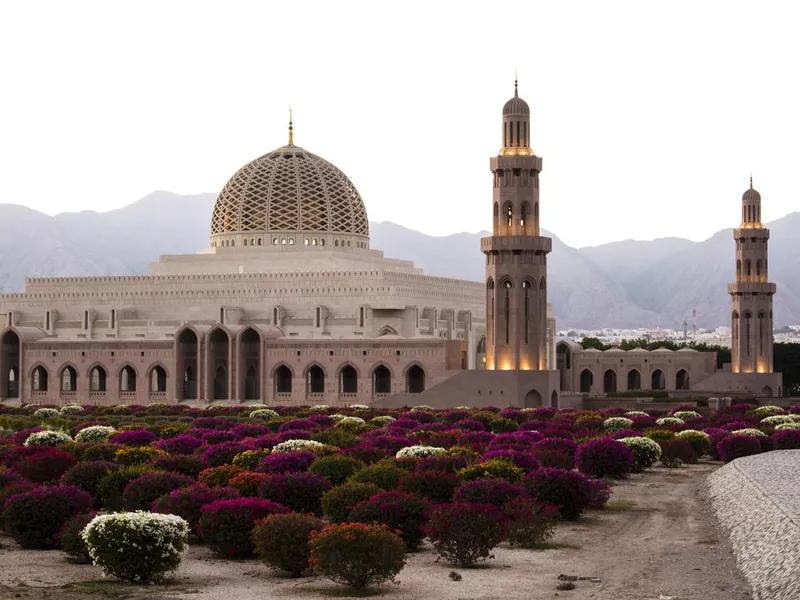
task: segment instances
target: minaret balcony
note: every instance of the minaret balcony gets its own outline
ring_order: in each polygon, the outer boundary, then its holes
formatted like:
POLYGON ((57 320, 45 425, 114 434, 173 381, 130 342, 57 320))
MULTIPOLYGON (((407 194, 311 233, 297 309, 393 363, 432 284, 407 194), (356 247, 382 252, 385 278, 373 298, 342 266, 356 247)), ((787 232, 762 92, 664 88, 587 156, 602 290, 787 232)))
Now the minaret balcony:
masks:
POLYGON ((542 158, 535 155, 519 156, 521 155, 501 155, 490 158, 490 170, 493 172, 499 169, 512 169, 516 168, 527 169, 532 169, 538 171, 542 171, 542 158))
POLYGON ((767 282, 742 282, 736 283, 728 284, 728 293, 731 295, 744 294, 742 295, 755 294, 765 294, 772 295, 776 293, 776 284, 767 282))
POLYGON ((552 242, 551 238, 539 236, 493 236, 481 238, 481 252, 486 253, 517 251, 527 251, 546 254, 552 251, 552 242))

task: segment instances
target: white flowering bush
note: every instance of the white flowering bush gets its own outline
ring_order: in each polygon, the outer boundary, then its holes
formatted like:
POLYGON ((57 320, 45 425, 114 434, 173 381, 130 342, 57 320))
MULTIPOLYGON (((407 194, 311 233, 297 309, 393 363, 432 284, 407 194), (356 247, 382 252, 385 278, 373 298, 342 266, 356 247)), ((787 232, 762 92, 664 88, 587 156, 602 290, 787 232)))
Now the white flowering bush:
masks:
POLYGON ((697 462, 697 459, 703 455, 708 453, 711 446, 711 439, 709 435, 703 431, 691 429, 685 430, 675 434, 676 438, 689 442, 693 449, 695 458, 692 462, 697 462))
POLYGON ((363 410, 369 410, 370 406, 363 404, 353 404, 349 406, 350 409, 363 410))
POLYGON ((82 536, 94 564, 102 568, 106 574, 133 583, 160 582, 166 574, 177 569, 188 546, 189 524, 181 517, 169 514, 161 514, 138 511, 123 513, 115 513, 97 516, 83 529, 82 536))
POLYGON ((775 426, 775 431, 784 430, 800 430, 800 422, 794 421, 792 422, 782 423, 775 426))
MULTIPOLYGON (((454 406, 454 410, 470 410, 473 408, 472 407, 464 405, 460 405, 455 407, 454 406)), ((523 412, 529 409, 522 409, 522 413, 523 412)))
POLYGON ((766 434, 758 429, 752 428, 745 428, 743 429, 735 430, 731 433, 741 435, 746 435, 754 437, 767 437, 766 434))
POLYGON ((625 417, 642 416, 648 416, 647 412, 632 410, 634 411, 629 411, 624 414, 625 417))
POLYGON ((306 450, 312 452, 324 448, 325 444, 313 440, 291 439, 276 445, 272 450, 273 454, 279 453, 303 451, 306 450))
POLYGON ((643 437, 627 437, 617 439, 626 445, 632 451, 634 458, 633 472, 641 472, 651 467, 658 461, 661 456, 662 452, 660 445, 652 439, 643 437))
POLYGON ((691 429, 687 429, 676 433, 675 437, 682 439, 688 439, 698 437, 708 440, 710 440, 710 436, 706 432, 698 430, 691 429))
POLYGON ((267 421, 277 418, 280 416, 277 412, 271 409, 266 408, 262 408, 249 412, 249 418, 267 421))
POLYGON ((334 421, 341 421, 339 420, 346 418, 344 417, 348 416, 340 413, 337 413, 329 415, 334 421))
POLYGON ((371 419, 370 422, 371 424, 380 426, 384 426, 396 420, 395 418, 387 415, 377 416, 371 419))
POLYGON ((68 403, 61 407, 60 411, 59 411, 61 415, 73 415, 82 413, 84 410, 82 406, 78 404, 74 403, 68 403))
POLYGON ((683 418, 675 417, 663 417, 656 420, 656 424, 659 426, 679 426, 684 424, 683 418))
POLYGON ((611 431, 615 431, 632 427, 634 422, 630 419, 625 417, 610 417, 604 421, 604 429, 611 431))
POLYGON ((785 412, 783 408, 773 405, 766 405, 757 408, 753 411, 755 415, 761 416, 765 416, 782 414, 785 412))
POLYGON ((776 426, 780 424, 790 423, 795 422, 800 422, 800 415, 792 414, 787 415, 776 415, 765 417, 760 421, 762 424, 767 425, 776 426))
POLYGON ((46 430, 32 433, 28 436, 24 443, 25 446, 45 446, 54 447, 64 443, 72 442, 73 440, 69 435, 61 431, 46 430))
POLYGON ((44 419, 56 416, 60 414, 58 410, 53 408, 38 408, 33 414, 33 416, 44 419))
POLYGON ((323 405, 314 405, 309 408, 309 412, 326 412, 331 408, 329 407, 331 406, 322 404, 323 405))
POLYGON ((32 413, 36 411, 37 409, 41 407, 41 403, 27 403, 29 404, 25 404, 21 407, 27 412, 32 413))
POLYGON ((416 405, 409 410, 412 412, 425 412, 434 411, 433 407, 426 405, 416 405))
POLYGON ((158 410, 168 408, 168 404, 164 402, 153 402, 155 403, 151 403, 147 406, 148 408, 149 409, 158 410))
POLYGON ((424 458, 441 455, 448 451, 444 448, 420 445, 401 448, 396 454, 397 458, 407 457, 424 458))
POLYGON ((702 416, 701 414, 695 411, 687 410, 682 411, 677 411, 672 414, 672 417, 682 419, 682 420, 692 418, 701 418, 702 416))
POLYGON ((346 428, 357 428, 365 424, 365 420, 363 418, 352 416, 343 416, 340 420, 338 418, 337 427, 346 428))
POLYGON ((111 435, 117 432, 115 428, 110 426, 96 425, 84 428, 77 432, 75 436, 75 441, 82 443, 102 443, 107 441, 111 435))

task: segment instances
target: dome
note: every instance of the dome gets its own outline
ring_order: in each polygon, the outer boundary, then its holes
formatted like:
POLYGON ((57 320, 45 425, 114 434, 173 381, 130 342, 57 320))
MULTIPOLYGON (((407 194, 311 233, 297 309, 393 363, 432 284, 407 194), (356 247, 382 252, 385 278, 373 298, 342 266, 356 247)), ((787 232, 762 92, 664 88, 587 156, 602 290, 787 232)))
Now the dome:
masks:
MULTIPOLYGON (((261 241, 262 237, 252 238, 250 234, 288 233, 293 234, 316 233, 313 244, 334 245, 339 246, 339 236, 342 246, 349 246, 354 235, 358 241, 353 247, 367 247, 369 227, 365 206, 356 188, 346 175, 331 163, 300 147, 289 144, 262 156, 246 164, 229 179, 217 198, 212 215, 211 234, 212 246, 255 244, 256 238, 259 245, 277 244, 278 237, 261 241), (243 238, 240 244, 235 243, 237 237, 243 238)), ((290 237, 290 244, 295 244, 294 237, 290 237)), ((297 244, 302 244, 298 235, 297 244)))
POLYGON ((515 80, 515 88, 514 97, 506 102, 503 108, 503 116, 512 115, 523 115, 530 116, 530 110, 528 104, 518 96, 518 86, 515 80))
POLYGON ((750 183, 750 189, 746 190, 742 197, 742 201, 745 203, 760 203, 761 200, 760 193, 753 188, 752 183, 752 177, 750 183))

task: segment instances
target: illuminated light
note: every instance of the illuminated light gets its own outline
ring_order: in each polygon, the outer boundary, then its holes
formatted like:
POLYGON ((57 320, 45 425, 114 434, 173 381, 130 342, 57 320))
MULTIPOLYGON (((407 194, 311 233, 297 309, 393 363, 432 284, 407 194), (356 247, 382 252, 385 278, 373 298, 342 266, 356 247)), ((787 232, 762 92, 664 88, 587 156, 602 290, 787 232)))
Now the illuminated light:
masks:
POLYGON ((485 356, 483 358, 482 356, 482 361, 485 365, 487 361, 487 360, 485 356))

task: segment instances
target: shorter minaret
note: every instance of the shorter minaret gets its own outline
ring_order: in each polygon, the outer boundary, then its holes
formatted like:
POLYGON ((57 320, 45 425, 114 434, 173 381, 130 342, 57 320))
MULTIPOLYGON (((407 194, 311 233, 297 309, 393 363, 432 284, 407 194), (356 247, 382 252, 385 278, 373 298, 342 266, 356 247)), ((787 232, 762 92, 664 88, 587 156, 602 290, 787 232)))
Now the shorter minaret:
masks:
POLYGON ((292 110, 290 107, 289 112, 290 112, 289 127, 289 135, 288 144, 289 146, 293 146, 293 125, 292 114, 292 110))
POLYGON ((772 297, 776 291, 776 284, 768 282, 768 250, 769 230, 761 223, 761 198, 759 192, 753 189, 751 176, 749 189, 742 196, 742 221, 740 227, 734 231, 736 246, 736 282, 727 286, 732 300, 732 372, 737 373, 773 373, 773 316, 772 297))

